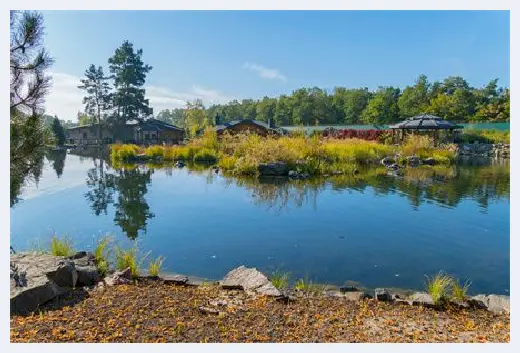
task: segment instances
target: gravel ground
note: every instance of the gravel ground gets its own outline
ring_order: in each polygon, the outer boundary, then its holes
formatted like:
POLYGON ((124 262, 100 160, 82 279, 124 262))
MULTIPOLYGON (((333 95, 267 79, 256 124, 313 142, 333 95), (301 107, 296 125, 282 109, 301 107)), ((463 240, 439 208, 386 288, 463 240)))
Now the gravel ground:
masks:
POLYGON ((101 288, 88 292, 79 290, 50 302, 38 312, 27 316, 11 316, 10 342, 510 342, 510 315, 498 315, 479 309, 455 309, 437 310, 428 308, 381 303, 371 299, 350 302, 344 298, 319 297, 299 298, 286 304, 273 298, 248 296, 241 291, 222 290, 215 286, 185 287, 156 283, 101 288))

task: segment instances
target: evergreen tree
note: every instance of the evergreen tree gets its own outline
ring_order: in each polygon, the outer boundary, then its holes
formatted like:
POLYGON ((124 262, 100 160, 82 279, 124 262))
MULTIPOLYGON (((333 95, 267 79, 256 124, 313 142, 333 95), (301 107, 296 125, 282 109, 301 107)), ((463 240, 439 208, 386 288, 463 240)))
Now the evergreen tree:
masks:
POLYGON ((58 146, 62 146, 65 144, 66 136, 65 131, 58 118, 56 116, 53 121, 52 128, 53 133, 54 133, 56 144, 58 146))

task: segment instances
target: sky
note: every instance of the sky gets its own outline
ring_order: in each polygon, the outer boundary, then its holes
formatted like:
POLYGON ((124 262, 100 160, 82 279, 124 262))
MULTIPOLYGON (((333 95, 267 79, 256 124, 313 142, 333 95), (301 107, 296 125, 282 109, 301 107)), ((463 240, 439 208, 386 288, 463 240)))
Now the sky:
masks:
POLYGON ((135 48, 143 49, 143 61, 153 67, 146 80, 146 95, 156 114, 163 109, 181 108, 189 100, 200 98, 208 105, 227 102, 233 99, 276 97, 302 87, 318 87, 331 90, 337 86, 352 88, 367 87, 372 90, 380 86, 392 85, 402 88, 412 84, 420 74, 426 74, 430 81, 441 80, 449 76, 463 76, 472 86, 481 87, 494 78, 499 78, 499 85, 509 87, 509 11, 43 11, 45 26, 44 45, 56 60, 50 72, 53 78, 53 86, 46 100, 46 112, 62 119, 75 121, 77 112, 85 110, 82 104, 83 93, 77 86, 89 64, 101 65, 108 73, 108 59, 125 40, 131 41, 135 48))

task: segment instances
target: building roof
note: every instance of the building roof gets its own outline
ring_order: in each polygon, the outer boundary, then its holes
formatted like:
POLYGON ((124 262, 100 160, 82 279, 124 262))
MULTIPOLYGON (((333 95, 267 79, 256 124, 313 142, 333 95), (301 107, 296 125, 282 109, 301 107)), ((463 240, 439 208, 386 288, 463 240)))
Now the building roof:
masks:
MULTIPOLYGON (((146 120, 130 120, 126 122, 125 126, 138 126, 138 130, 148 131, 152 130, 155 131, 170 130, 183 131, 183 129, 159 120, 151 118, 146 120)), ((97 127, 98 125, 88 124, 86 125, 71 127, 67 128, 67 130, 72 130, 76 129, 85 128, 97 127)))
POLYGON ((428 114, 422 114, 407 119, 399 123, 393 125, 389 125, 389 129, 413 129, 418 130, 422 129, 426 130, 431 129, 459 129, 463 126, 452 123, 436 116, 428 114))
POLYGON ((271 128, 267 124, 261 121, 250 119, 238 119, 222 124, 216 125, 215 127, 216 131, 224 130, 230 127, 243 123, 249 123, 255 125, 257 125, 263 128, 270 130, 276 130, 271 128))

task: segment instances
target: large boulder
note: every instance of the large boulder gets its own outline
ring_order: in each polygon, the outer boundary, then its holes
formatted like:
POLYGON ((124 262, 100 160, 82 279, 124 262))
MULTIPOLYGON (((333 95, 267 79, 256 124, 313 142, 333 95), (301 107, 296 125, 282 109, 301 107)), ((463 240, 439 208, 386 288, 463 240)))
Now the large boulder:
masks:
POLYGON ((241 266, 234 269, 229 272, 220 283, 221 287, 225 289, 238 289, 263 295, 274 296, 280 296, 281 292, 274 286, 264 274, 254 268, 246 268, 245 266, 241 266))
POLYGON ((434 307, 435 306, 432 298, 428 293, 421 292, 417 292, 410 296, 410 300, 413 306, 414 305, 430 307, 434 307))
POLYGON ((390 157, 386 157, 382 159, 381 162, 382 165, 388 168, 389 167, 395 164, 397 162, 392 158, 390 157))
POLYGON ((375 298, 379 301, 390 301, 392 300, 392 296, 390 292, 387 289, 383 288, 376 288, 374 292, 375 296, 375 298))
POLYGON ((471 297, 469 300, 470 304, 481 308, 485 308, 490 311, 496 313, 505 313, 509 314, 510 310, 510 297, 502 295, 485 295, 481 294, 471 297))
POLYGON ((86 253, 79 253, 68 258, 38 253, 19 253, 10 255, 11 267, 10 302, 11 313, 26 314, 33 311, 46 302, 67 291, 74 287, 94 284, 99 278, 96 268, 92 261, 92 257, 86 253))
POLYGON ((286 163, 282 162, 276 162, 272 163, 262 163, 258 165, 258 171, 261 176, 287 176, 289 171, 289 169, 286 163))

